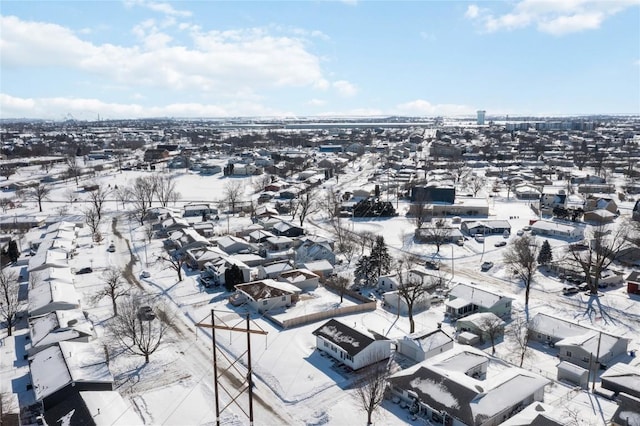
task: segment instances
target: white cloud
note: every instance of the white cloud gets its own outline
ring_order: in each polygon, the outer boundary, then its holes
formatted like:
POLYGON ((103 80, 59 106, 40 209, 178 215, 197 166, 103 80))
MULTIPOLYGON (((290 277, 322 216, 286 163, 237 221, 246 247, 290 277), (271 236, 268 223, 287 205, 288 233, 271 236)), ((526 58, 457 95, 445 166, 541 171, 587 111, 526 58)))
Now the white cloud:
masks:
POLYGON ((477 18, 480 12, 480 10, 478 6, 474 4, 470 4, 472 5, 469 5, 466 12, 465 13, 465 17, 469 19, 473 19, 477 18))
POLYGON ((522 0, 513 6, 512 10, 507 13, 494 15, 489 9, 480 8, 475 5, 469 5, 465 13, 465 17, 476 22, 484 32, 494 32, 502 30, 513 30, 528 27, 534 25, 539 31, 557 36, 599 28, 605 20, 627 8, 640 5, 640 0, 612 0, 608 1, 594 0, 522 0))
MULTIPOLYGON (((202 31, 199 26, 182 26, 191 44, 177 44, 170 35, 162 31, 162 24, 150 19, 139 24, 132 30, 141 43, 130 47, 111 44, 96 44, 83 40, 71 30, 56 24, 23 20, 13 16, 1 16, 0 59, 4 67, 58 67, 82 71, 137 90, 140 86, 160 88, 171 91, 192 90, 211 93, 221 97, 229 96, 241 88, 249 88, 254 91, 266 88, 289 87, 307 87, 325 90, 330 86, 320 66, 320 58, 308 50, 306 40, 290 36, 270 34, 269 29, 255 28, 226 31, 202 31)), ((336 82, 334 87, 347 95, 356 90, 350 83, 336 82)))
POLYGON ((175 9, 172 5, 166 2, 158 2, 146 0, 125 0, 124 2, 125 6, 129 7, 136 6, 144 7, 155 12, 161 13, 170 16, 185 17, 189 17, 193 14, 189 11, 185 10, 179 10, 175 9))
POLYGON ((425 100, 419 99, 397 105, 394 113, 399 115, 420 116, 456 116, 474 114, 476 110, 467 105, 449 104, 433 104, 425 100))
POLYGON ((216 117, 239 116, 279 116, 294 115, 288 111, 280 111, 266 107, 258 103, 242 101, 236 101, 225 104, 181 103, 174 103, 162 106, 154 106, 150 107, 135 103, 126 104, 122 103, 110 103, 91 98, 73 98, 63 97, 41 98, 22 98, 0 93, 0 116, 8 118, 29 118, 60 119, 69 114, 78 119, 95 119, 98 114, 105 119, 130 118, 169 117, 216 117))
POLYGON ((339 80, 332 83, 332 85, 338 92, 342 96, 347 97, 351 97, 356 95, 358 90, 356 86, 349 82, 344 80, 339 80))

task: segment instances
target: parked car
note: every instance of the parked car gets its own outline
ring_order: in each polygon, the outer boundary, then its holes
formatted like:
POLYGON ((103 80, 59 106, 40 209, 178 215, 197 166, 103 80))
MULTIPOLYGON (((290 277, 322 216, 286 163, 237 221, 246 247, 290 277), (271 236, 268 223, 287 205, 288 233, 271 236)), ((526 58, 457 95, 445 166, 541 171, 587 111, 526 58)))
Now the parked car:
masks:
POLYGON ((150 272, 146 270, 145 270, 141 272, 140 276, 143 278, 149 278, 150 276, 150 272))
POLYGON ((497 247, 502 247, 507 245, 507 242, 503 241, 502 241, 495 243, 494 246, 497 247))
POLYGON ((92 273, 93 271, 91 267, 84 267, 77 271, 76 274, 85 274, 92 273))
POLYGON ((150 306, 143 306, 139 308, 138 312, 138 316, 141 322, 142 321, 150 321, 154 319, 155 319, 156 315, 155 314, 150 306))
POLYGON ((490 262, 486 261, 488 262, 483 262, 481 266, 481 270, 483 271, 487 271, 493 267, 494 266, 493 262, 490 262))
POLYGON ((531 226, 527 225, 528 226, 524 226, 523 229, 522 227, 523 231, 529 231, 531 230, 531 226))
POLYGON ((517 236, 522 236, 524 235, 524 231, 522 230, 518 230, 517 232, 517 236))
POLYGON ((109 245, 107 249, 108 252, 114 252, 116 251, 115 246, 113 243, 109 245))
POLYGON ((567 286, 569 287, 564 287, 562 291, 563 293, 563 295, 571 295, 576 294, 580 291, 578 287, 572 286, 567 286))
POLYGON ((482 235, 476 235, 474 238, 477 242, 482 243, 485 241, 485 237, 482 235))
POLYGON ((582 283, 578 285, 578 289, 581 291, 585 291, 589 290, 589 286, 586 282, 582 282, 582 283))
POLYGON ((440 265, 439 263, 435 261, 427 260, 425 264, 425 267, 429 269, 435 270, 439 270, 440 269, 440 265))

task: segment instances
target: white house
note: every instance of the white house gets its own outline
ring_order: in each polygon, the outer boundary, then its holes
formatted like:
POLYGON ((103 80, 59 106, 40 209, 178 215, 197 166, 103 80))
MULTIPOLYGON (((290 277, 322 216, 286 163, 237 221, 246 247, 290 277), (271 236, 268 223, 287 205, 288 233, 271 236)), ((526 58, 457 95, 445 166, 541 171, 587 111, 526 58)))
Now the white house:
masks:
POLYGON ((114 379, 108 367, 103 346, 97 342, 82 343, 78 342, 61 342, 36 353, 30 360, 30 366, 32 382, 36 401, 42 401, 45 409, 62 401, 71 393, 90 390, 112 391, 114 379))
MULTIPOLYGON (((401 296, 398 290, 384 292, 382 296, 383 302, 383 307, 393 312, 398 312, 403 315, 407 315, 409 307, 404 297, 401 296)), ((431 302, 431 296, 428 292, 424 291, 416 297, 413 303, 413 314, 418 313, 430 308, 431 302)))
POLYGON ((576 239, 582 238, 583 234, 583 229, 580 227, 554 221, 539 220, 530 226, 532 235, 541 235, 549 237, 576 239))
POLYGON ((366 330, 353 328, 335 319, 331 319, 312 333, 316 336, 316 345, 317 349, 327 354, 347 366, 353 370, 357 370, 368 365, 384 360, 390 357, 391 353, 391 342, 385 338, 380 338, 375 336, 370 332, 366 330))
POLYGON ((427 333, 416 333, 404 337, 396 342, 397 346, 397 352, 402 354, 410 358, 415 361, 420 362, 439 354, 452 349, 454 345, 453 339, 439 328, 427 333))
POLYGON ((443 424, 457 426, 467 425, 496 426, 518 413, 522 408, 536 401, 543 401, 545 387, 550 381, 520 368, 504 366, 497 371, 488 370, 489 356, 481 351, 465 346, 460 346, 391 375, 388 380, 391 395, 398 397, 409 405, 410 411, 435 424, 443 424))
POLYGON ((231 302, 238 301, 243 301, 260 313, 285 308, 296 302, 300 291, 298 287, 284 282, 280 282, 270 279, 265 279, 242 284, 235 285, 236 293, 232 298, 231 302))
POLYGON ((68 310, 56 311, 37 317, 29 318, 30 346, 27 351, 28 355, 32 355, 61 341, 66 341, 87 342, 95 338, 95 333, 92 322, 87 319, 81 310, 77 309, 70 309, 68 310))
POLYGON ((62 283, 54 281, 46 281, 36 287, 29 290, 28 295, 28 311, 30 317, 38 316, 59 310, 75 309, 80 307, 80 296, 76 291, 74 285, 62 283))
POLYGON ((449 300, 445 301, 446 310, 445 314, 450 317, 455 319, 469 315, 478 312, 491 312, 502 318, 510 318, 513 299, 487 290, 474 285, 459 283, 452 288, 448 294, 449 300))
POLYGON ((302 268, 283 272, 277 278, 277 280, 293 285, 303 291, 311 291, 318 287, 319 283, 319 275, 316 274, 306 269, 302 268))

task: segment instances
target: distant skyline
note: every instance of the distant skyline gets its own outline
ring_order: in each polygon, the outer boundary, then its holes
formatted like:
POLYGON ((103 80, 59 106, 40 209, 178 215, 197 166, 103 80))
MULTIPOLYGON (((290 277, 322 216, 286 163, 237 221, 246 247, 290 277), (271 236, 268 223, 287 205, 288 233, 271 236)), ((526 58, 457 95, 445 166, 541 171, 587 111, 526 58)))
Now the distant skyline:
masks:
POLYGON ((474 116, 478 108, 491 115, 549 115, 640 114, 640 0, 528 0, 501 2, 477 1, 161 1, 137 0, 111 1, 3 1, 0 5, 0 118, 80 119, 85 120, 158 117, 189 118, 193 117, 406 116, 474 116))

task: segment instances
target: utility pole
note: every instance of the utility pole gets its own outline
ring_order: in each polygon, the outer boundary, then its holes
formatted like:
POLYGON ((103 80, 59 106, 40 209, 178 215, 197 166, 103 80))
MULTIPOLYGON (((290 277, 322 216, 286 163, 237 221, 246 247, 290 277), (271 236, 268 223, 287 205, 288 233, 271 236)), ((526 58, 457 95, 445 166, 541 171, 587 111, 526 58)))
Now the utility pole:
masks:
POLYGON ((600 367, 599 358, 600 345, 601 341, 602 332, 600 330, 599 334, 597 347, 595 357, 594 370, 592 386, 592 392, 595 392, 595 386, 597 374, 600 367))
POLYGON ((220 324, 215 323, 216 313, 212 308, 211 313, 211 324, 200 322, 195 326, 212 329, 213 357, 214 381, 216 425, 221 426, 220 414, 232 404, 235 404, 249 418, 249 425, 253 426, 253 389, 250 334, 260 334, 265 335, 268 333, 256 325, 260 330, 251 329, 250 313, 246 312, 246 328, 242 328, 227 325, 224 321, 219 318, 220 324), (225 330, 246 333, 247 337, 247 350, 236 358, 230 359, 223 351, 217 352, 216 335, 216 330, 225 330), (233 369, 242 376, 242 372, 238 369, 237 364, 246 353, 247 357, 247 370, 245 378, 237 388, 227 389, 219 380, 220 376, 233 369), (218 371, 219 369, 218 362, 218 354, 222 355, 229 362, 229 367, 223 369, 219 375, 218 371), (227 396, 231 399, 224 407, 220 408, 219 389, 222 389, 227 396), (246 410, 239 404, 238 399, 244 392, 248 392, 248 410, 246 410))

